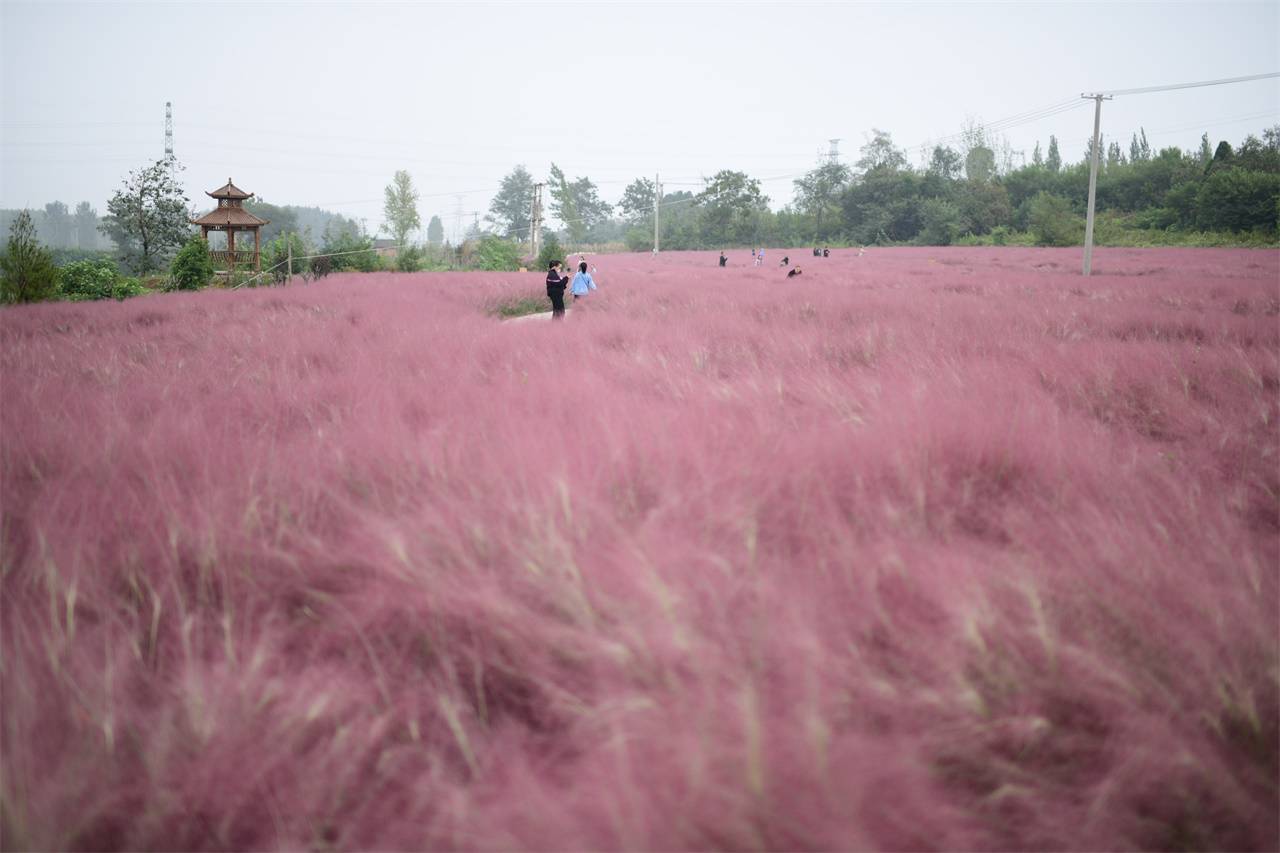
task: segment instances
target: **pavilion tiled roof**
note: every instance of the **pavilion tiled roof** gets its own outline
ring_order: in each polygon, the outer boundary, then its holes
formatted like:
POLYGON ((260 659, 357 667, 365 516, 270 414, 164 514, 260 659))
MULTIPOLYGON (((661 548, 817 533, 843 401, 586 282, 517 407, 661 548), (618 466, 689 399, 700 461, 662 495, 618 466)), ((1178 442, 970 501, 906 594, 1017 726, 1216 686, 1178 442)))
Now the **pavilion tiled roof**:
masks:
POLYGON ((251 198, 254 194, 245 192, 234 185, 230 177, 225 185, 217 190, 205 193, 209 196, 214 198, 243 199, 251 198))
POLYGON ((226 227, 230 226, 243 227, 259 226, 269 224, 269 220, 262 219, 240 207, 218 207, 197 219, 190 220, 193 224, 207 226, 217 226, 226 227))

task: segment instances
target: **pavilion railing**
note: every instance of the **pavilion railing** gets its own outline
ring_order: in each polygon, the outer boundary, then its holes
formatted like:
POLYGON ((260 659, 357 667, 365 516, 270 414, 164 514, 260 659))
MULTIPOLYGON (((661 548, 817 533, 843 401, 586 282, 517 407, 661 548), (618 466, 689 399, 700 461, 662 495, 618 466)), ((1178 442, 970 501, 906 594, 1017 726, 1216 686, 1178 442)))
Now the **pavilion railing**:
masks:
POLYGON ((233 251, 217 250, 210 251, 210 256, 216 269, 228 269, 233 265, 238 268, 247 269, 255 267, 255 254, 253 250, 237 250, 233 251))

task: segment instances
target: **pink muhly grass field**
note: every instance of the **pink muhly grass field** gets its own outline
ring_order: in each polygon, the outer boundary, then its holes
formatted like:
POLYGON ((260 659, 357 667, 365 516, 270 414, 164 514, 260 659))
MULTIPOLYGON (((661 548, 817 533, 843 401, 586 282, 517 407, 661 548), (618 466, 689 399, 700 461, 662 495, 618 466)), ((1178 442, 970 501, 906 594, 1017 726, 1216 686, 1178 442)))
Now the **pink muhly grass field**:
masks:
POLYGON ((824 261, 797 249, 798 280, 737 250, 720 270, 714 252, 598 257, 600 287, 562 323, 497 321, 496 305, 543 289, 541 273, 347 275, 285 289, 154 296, 117 304, 53 304, 0 311, 2 820, 5 849, 931 849, 1275 849, 1280 843, 1280 594, 1280 252, 1211 250, 1100 250, 1093 278, 1079 277, 1079 251, 988 249, 838 250, 824 261))

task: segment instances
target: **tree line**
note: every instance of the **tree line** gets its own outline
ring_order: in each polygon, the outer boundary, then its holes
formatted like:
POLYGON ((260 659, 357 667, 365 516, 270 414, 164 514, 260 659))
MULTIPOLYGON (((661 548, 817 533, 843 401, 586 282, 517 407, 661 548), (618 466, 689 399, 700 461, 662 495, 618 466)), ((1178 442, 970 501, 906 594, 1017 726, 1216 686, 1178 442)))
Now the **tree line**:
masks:
MULTIPOLYGON (((917 166, 884 130, 875 130, 852 165, 826 160, 794 180, 792 201, 773 211, 759 181, 740 171, 722 170, 705 179, 701 191, 663 193, 660 209, 662 247, 672 249, 707 249, 746 245, 1020 243, 1070 246, 1082 241, 1093 139, 1078 163, 1064 163, 1057 138, 1051 136, 1045 149, 1037 142, 1029 161, 1018 165, 1009 145, 975 124, 962 134, 956 146, 935 145, 917 166)), ((1275 243, 1280 205, 1280 125, 1248 136, 1235 147, 1225 140, 1213 147, 1206 132, 1198 150, 1152 149, 1143 129, 1133 133, 1127 145, 1102 138, 1097 193, 1099 243, 1157 244, 1186 242, 1275 243)), ((648 177, 633 180, 615 206, 601 200, 595 185, 586 177, 569 178, 552 162, 547 181, 553 215, 563 223, 558 235, 571 244, 621 242, 634 251, 652 248, 656 187, 648 177)), ((505 177, 492 201, 486 221, 493 233, 517 240, 527 240, 534 178, 522 164, 505 177)))

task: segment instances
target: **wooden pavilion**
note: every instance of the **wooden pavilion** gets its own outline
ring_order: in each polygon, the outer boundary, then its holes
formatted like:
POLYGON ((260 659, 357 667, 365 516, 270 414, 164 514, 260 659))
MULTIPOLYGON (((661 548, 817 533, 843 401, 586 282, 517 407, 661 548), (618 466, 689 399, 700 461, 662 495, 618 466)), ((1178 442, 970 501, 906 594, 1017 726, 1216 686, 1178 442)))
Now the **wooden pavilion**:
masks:
POLYGON ((225 251, 210 251, 215 268, 221 271, 228 271, 236 267, 245 267, 251 263, 255 271, 261 271, 260 247, 260 228, 270 222, 256 216, 243 208, 243 200, 253 197, 254 193, 247 193, 235 186, 229 176, 225 186, 206 194, 219 202, 213 211, 189 221, 201 227, 202 237, 207 240, 210 231, 225 231, 227 235, 227 247, 225 251), (237 231, 253 231, 254 245, 252 252, 235 250, 235 236, 237 231))

